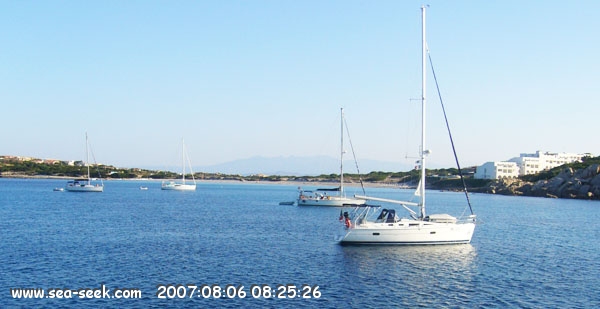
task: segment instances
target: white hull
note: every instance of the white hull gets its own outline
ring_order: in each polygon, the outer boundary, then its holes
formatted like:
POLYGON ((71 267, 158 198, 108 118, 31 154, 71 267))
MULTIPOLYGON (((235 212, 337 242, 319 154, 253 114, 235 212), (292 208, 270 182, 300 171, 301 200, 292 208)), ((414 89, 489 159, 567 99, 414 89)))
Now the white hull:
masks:
POLYGON ((470 243, 475 227, 475 222, 453 223, 442 223, 404 219, 396 223, 374 222, 369 222, 361 224, 348 228, 344 227, 340 234, 336 236, 336 240, 341 244, 369 244, 380 245, 384 244, 395 245, 430 245, 453 244, 465 244, 470 243))
POLYGON ((196 184, 183 184, 173 183, 169 183, 167 184, 163 184, 161 187, 162 190, 166 190, 185 191, 192 191, 196 190, 196 184))
POLYGON ((85 184, 87 185, 68 185, 66 188, 67 191, 74 192, 103 192, 103 186, 99 185, 89 185, 85 184))
POLYGON ((364 205, 366 201, 364 200, 357 199, 332 196, 321 198, 299 198, 297 202, 299 206, 319 206, 340 207, 352 205, 364 205))

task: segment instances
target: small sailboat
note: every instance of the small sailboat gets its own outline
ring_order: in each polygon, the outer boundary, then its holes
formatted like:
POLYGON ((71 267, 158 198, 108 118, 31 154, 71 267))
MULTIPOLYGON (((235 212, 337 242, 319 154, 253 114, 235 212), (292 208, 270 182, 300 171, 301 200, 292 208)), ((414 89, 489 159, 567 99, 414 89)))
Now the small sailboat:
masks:
POLYGON ((168 182, 163 181, 161 185, 161 189, 164 190, 189 191, 193 191, 196 190, 196 183, 192 169, 189 159, 186 154, 185 143, 182 138, 182 180, 180 184, 174 181, 166 181, 168 182), (192 179, 193 184, 191 183, 186 183, 185 174, 186 176, 186 157, 188 163, 192 179))
POLYGON ((419 203, 363 196, 357 196, 366 200, 399 204, 403 206, 410 214, 410 218, 398 218, 395 209, 383 209, 379 210, 380 206, 372 206, 356 207, 353 212, 340 212, 341 229, 335 238, 340 244, 401 245, 450 244, 459 244, 470 243, 474 232, 476 217, 473 213, 465 186, 465 193, 471 214, 461 219, 452 216, 448 214, 426 214, 425 203, 426 192, 425 188, 426 172, 425 166, 426 158, 429 152, 425 147, 425 142, 426 72, 426 66, 427 50, 425 36, 425 7, 422 6, 422 95, 421 102, 422 106, 421 125, 420 172, 420 181, 416 194, 420 199, 419 203), (416 206, 421 211, 418 213, 412 210, 410 206, 416 206))
POLYGON ((103 192, 103 187, 104 189, 103 183, 100 177, 100 183, 93 184, 92 181, 93 180, 90 176, 89 152, 89 144, 87 131, 85 135, 86 139, 86 158, 85 165, 87 169, 87 178, 83 179, 78 179, 72 180, 67 182, 65 189, 70 192, 103 192))
POLYGON ((343 165, 344 147, 344 115, 343 108, 341 108, 341 137, 340 168, 340 180, 339 187, 335 188, 322 188, 314 190, 304 190, 299 186, 299 196, 297 202, 298 206, 329 206, 340 207, 346 205, 361 205, 366 204, 364 200, 359 199, 352 197, 346 197, 344 190, 343 165))

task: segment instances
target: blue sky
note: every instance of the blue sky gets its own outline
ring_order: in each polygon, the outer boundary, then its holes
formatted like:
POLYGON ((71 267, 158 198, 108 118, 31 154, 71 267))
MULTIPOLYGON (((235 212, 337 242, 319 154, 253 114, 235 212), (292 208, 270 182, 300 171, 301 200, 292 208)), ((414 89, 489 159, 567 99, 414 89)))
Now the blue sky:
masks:
MULTIPOLYGON (((97 162, 126 167, 177 166, 183 137, 195 167, 252 157, 339 155, 339 109, 343 106, 357 158, 412 164, 418 151, 418 120, 420 87, 420 1, 256 1, 0 1, 0 104, 2 112, 0 154, 63 159, 82 159, 84 155, 84 135, 87 130, 97 162)), ((596 82, 600 81, 599 1, 429 1, 427 16, 428 41, 462 166, 478 165, 487 161, 508 159, 524 152, 546 151, 600 154, 597 119, 600 114, 596 82)), ((442 167, 454 166, 434 84, 428 83, 428 145, 431 165, 442 167)))

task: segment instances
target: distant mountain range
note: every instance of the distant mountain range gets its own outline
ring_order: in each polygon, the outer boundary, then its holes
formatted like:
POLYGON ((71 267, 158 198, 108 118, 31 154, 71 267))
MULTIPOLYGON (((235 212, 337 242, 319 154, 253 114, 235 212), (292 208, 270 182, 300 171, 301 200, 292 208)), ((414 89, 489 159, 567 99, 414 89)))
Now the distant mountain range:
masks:
MULTIPOLYGON (((340 164, 339 160, 332 157, 324 156, 298 157, 294 156, 284 157, 264 157, 258 156, 245 159, 236 160, 219 164, 207 166, 194 166, 194 172, 199 172, 248 175, 258 174, 273 175, 300 176, 315 176, 323 174, 339 174, 340 164)), ((395 162, 388 162, 373 160, 360 160, 358 164, 361 174, 366 174, 373 171, 397 172, 410 170, 412 167, 408 165, 395 162)), ((352 160, 344 160, 344 173, 357 174, 356 163, 352 160)))

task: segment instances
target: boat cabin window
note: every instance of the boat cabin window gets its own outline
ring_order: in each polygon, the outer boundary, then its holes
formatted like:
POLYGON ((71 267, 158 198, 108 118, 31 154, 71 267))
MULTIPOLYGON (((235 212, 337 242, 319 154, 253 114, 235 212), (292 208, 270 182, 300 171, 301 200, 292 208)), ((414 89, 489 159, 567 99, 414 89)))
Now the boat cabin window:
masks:
POLYGON ((382 209, 381 213, 377 216, 376 222, 393 223, 400 221, 398 217, 397 218, 396 213, 394 209, 382 209))
POLYGON ((395 214, 395 210, 391 209, 390 209, 388 213, 387 220, 386 218, 386 223, 393 223, 397 221, 398 221, 395 214))
POLYGON ((388 209, 382 209, 381 213, 379 215, 376 220, 379 222, 383 222, 386 217, 387 217, 388 213, 388 209))

